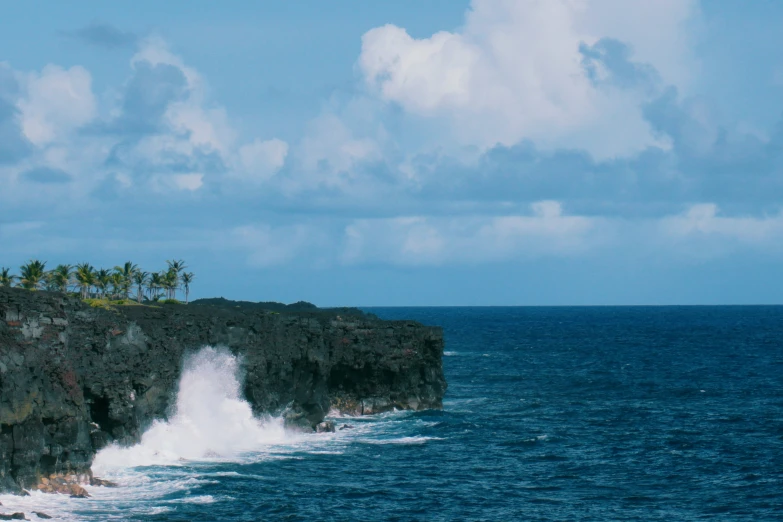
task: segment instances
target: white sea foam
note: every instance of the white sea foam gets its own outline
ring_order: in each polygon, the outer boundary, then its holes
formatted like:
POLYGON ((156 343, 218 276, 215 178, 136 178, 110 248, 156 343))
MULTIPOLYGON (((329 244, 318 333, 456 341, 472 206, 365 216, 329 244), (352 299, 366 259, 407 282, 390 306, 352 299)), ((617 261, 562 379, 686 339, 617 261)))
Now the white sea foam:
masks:
POLYGON ((418 436, 411 436, 407 437, 403 437, 391 439, 374 439, 363 441, 370 444, 385 445, 390 444, 413 445, 424 444, 431 440, 444 440, 438 437, 418 436))
POLYGON ((454 356, 458 355, 458 352, 452 351, 444 351, 443 354, 445 356, 454 356))
POLYGON ((175 503, 198 504, 210 504, 216 502, 216 498, 211 495, 201 495, 199 496, 195 496, 187 497, 170 501, 170 503, 175 503))
POLYGON ((178 465, 184 461, 234 459, 240 454, 262 449, 266 446, 293 442, 295 436, 284 431, 282 419, 272 418, 261 419, 254 417, 250 405, 241 397, 240 369, 238 360, 226 350, 207 347, 186 359, 179 385, 175 414, 167 421, 157 421, 144 434, 140 443, 130 448, 123 448, 113 445, 101 450, 96 457, 93 466, 94 473, 101 475, 112 470, 138 466, 161 465, 178 465))
POLYGON ((32 513, 34 511, 42 512, 53 517, 52 520, 77 520, 70 512, 80 504, 88 502, 83 499, 72 499, 64 495, 45 494, 34 490, 30 495, 24 497, 9 495, 4 495, 0 496, 0 501, 3 506, 3 513, 24 512, 30 520, 43 520, 32 513))

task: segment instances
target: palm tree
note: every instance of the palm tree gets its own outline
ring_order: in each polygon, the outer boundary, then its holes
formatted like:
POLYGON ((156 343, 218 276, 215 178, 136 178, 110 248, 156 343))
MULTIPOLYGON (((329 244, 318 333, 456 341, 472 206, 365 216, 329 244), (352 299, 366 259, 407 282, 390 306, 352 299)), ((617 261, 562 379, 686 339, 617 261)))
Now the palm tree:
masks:
POLYGON ((111 272, 106 269, 100 269, 95 272, 95 280, 94 284, 101 294, 102 299, 106 297, 106 293, 111 283, 112 279, 111 272))
POLYGON ((110 273, 110 282, 112 289, 111 295, 112 299, 116 299, 125 294, 128 287, 125 279, 121 273, 115 271, 110 273))
POLYGON ((72 269, 71 265, 66 265, 60 264, 48 274, 48 279, 53 291, 58 291, 63 293, 67 293, 68 289, 72 282, 73 269, 72 269))
POLYGON ((130 295, 130 289, 133 283, 133 274, 139 270, 137 265, 127 260, 122 266, 115 266, 114 271, 121 275, 123 283, 122 290, 125 295, 125 299, 128 299, 130 295))
POLYGON ((20 283, 23 288, 34 290, 39 288, 45 280, 45 276, 46 272, 45 268, 46 262, 42 262, 38 260, 31 260, 20 267, 20 283))
POLYGON ((162 288, 163 286, 163 279, 160 273, 155 272, 151 274, 149 283, 150 299, 151 301, 155 297, 157 297, 157 289, 162 288))
POLYGON ((179 277, 177 271, 170 269, 166 272, 161 273, 162 285, 166 290, 167 295, 167 299, 175 299, 176 291, 179 281, 179 277))
POLYGON ((13 285, 14 281, 18 279, 18 277, 14 275, 10 274, 10 268, 1 267, 0 270, 0 287, 10 287, 13 285))
POLYGON ((76 265, 76 268, 74 273, 74 277, 80 289, 82 299, 87 299, 90 294, 90 290, 95 283, 95 270, 90 264, 85 262, 76 265))
POLYGON ((179 276, 182 271, 187 268, 185 262, 182 260, 172 260, 174 261, 167 260, 168 267, 167 280, 170 283, 168 287, 170 293, 169 298, 174 300, 176 297, 176 291, 179 285, 179 276))
POLYGON ((137 290, 137 295, 136 295, 138 303, 142 303, 144 287, 148 284, 149 280, 149 273, 137 269, 134 273, 132 279, 134 285, 135 283, 137 290))
POLYGON ((185 303, 187 304, 189 299, 189 295, 190 285, 194 279, 195 275, 191 272, 189 273, 187 272, 182 274, 181 278, 182 284, 185 294, 185 303))
POLYGON ((43 287, 46 291, 51 292, 59 292, 59 287, 58 287, 53 274, 51 271, 45 273, 43 283, 43 287))

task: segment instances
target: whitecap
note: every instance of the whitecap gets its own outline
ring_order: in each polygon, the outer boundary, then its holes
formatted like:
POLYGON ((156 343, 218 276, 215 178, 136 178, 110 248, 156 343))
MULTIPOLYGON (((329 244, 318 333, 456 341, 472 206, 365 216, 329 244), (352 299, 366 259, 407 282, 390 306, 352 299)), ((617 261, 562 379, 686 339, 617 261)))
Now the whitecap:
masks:
POLYGON ((169 503, 199 504, 209 504, 214 503, 217 501, 214 496, 208 495, 202 495, 196 496, 186 497, 169 501, 169 503))
POLYGON ((439 437, 417 436, 410 436, 408 437, 403 437, 391 439, 377 439, 363 440, 362 442, 369 444, 385 445, 389 444, 412 445, 424 444, 431 440, 445 440, 439 437))

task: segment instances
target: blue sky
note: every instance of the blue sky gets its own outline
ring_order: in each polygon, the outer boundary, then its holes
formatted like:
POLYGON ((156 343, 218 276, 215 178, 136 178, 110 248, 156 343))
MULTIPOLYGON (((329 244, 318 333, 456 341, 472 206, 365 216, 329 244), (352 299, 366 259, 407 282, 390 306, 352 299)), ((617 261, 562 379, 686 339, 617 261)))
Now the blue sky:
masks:
POLYGON ((82 262, 110 267, 130 259, 149 269, 162 268, 166 259, 184 258, 198 277, 192 294, 253 300, 312 301, 320 305, 483 305, 780 303, 783 299, 783 61, 779 28, 783 3, 774 1, 616 0, 437 0, 396 2, 21 2, 5 4, 0 59, 0 265, 15 267, 34 256, 53 264, 82 262))

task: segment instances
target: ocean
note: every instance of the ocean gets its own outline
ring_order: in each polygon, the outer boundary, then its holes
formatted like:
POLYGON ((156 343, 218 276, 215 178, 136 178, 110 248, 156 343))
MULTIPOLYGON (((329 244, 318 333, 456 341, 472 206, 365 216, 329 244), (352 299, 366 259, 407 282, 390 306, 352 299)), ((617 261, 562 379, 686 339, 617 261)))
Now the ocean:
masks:
POLYGON ((546 307, 374 308, 366 310, 388 319, 412 319, 445 328, 444 371, 449 384, 443 411, 395 412, 364 418, 336 418, 338 427, 350 426, 333 434, 298 435, 285 432, 278 418, 255 419, 241 396, 241 364, 218 348, 205 348, 186 365, 180 385, 177 416, 152 427, 137 447, 103 449, 96 461, 96 475, 120 482, 121 488, 89 487, 93 499, 75 499, 36 493, 29 497, 0 496, 5 510, 43 511, 61 520, 215 521, 296 520, 490 521, 587 520, 783 520, 783 307, 546 307))

